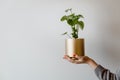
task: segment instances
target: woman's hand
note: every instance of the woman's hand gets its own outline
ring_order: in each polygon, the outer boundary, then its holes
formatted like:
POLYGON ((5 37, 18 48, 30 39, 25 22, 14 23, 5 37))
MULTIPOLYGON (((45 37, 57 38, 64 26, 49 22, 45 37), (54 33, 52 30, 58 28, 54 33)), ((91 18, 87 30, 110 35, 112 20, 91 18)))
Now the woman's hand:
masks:
POLYGON ((68 55, 64 55, 64 57, 63 58, 69 61, 69 62, 79 64, 84 63, 88 63, 91 59, 89 57, 85 56, 79 56, 75 55, 74 57, 69 57, 68 55))
POLYGON ((74 57, 70 57, 67 55, 66 54, 63 58, 67 60, 72 63, 78 64, 82 64, 85 63, 89 65, 94 69, 99 65, 92 59, 87 56, 80 56, 74 55, 74 57))

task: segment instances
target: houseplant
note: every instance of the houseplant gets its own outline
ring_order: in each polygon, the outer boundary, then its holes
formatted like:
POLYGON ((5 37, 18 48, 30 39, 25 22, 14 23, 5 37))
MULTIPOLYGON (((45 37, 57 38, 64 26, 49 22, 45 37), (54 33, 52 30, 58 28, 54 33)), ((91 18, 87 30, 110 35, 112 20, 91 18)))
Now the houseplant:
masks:
POLYGON ((84 28, 84 22, 81 20, 79 19, 84 18, 81 14, 76 14, 72 12, 72 9, 69 9, 65 10, 65 12, 70 14, 62 16, 60 20, 63 22, 64 21, 66 21, 69 26, 70 26, 71 30, 71 34, 68 34, 68 32, 63 33, 63 35, 67 35, 70 39, 66 39, 65 42, 65 52, 68 56, 73 57, 75 53, 76 54, 79 56, 84 56, 84 39, 83 38, 79 38, 78 34, 80 30, 79 29, 83 30, 84 28))

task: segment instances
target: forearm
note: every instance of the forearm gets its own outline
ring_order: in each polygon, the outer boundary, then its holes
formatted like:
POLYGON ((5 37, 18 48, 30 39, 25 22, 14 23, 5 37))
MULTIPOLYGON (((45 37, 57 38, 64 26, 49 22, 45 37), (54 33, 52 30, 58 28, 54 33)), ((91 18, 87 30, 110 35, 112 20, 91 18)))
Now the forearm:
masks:
POLYGON ((86 62, 91 68, 96 69, 96 68, 98 65, 93 59, 89 58, 90 59, 86 62))

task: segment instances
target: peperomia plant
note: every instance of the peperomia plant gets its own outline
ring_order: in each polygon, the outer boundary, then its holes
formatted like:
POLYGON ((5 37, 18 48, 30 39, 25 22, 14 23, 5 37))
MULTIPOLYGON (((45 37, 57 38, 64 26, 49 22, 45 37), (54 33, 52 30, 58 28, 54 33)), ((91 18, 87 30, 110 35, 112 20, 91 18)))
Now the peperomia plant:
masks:
POLYGON ((69 24, 72 30, 72 34, 71 32, 72 38, 70 35, 69 36, 67 32, 63 33, 63 35, 67 35, 71 38, 77 39, 78 37, 79 27, 82 31, 84 27, 84 23, 81 19, 80 21, 80 18, 85 18, 80 14, 76 15, 76 14, 72 12, 72 9, 68 9, 64 11, 67 12, 71 12, 69 13, 71 14, 62 16, 61 21, 66 21, 67 23, 68 24, 69 24))

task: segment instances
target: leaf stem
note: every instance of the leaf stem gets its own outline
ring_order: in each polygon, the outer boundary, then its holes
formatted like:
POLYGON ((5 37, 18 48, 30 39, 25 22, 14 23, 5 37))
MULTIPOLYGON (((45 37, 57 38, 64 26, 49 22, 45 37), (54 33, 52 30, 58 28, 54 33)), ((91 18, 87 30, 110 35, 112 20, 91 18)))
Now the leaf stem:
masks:
POLYGON ((72 37, 70 35, 66 34, 68 37, 72 39, 72 37))

